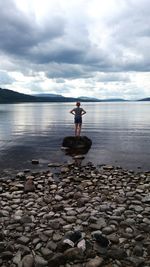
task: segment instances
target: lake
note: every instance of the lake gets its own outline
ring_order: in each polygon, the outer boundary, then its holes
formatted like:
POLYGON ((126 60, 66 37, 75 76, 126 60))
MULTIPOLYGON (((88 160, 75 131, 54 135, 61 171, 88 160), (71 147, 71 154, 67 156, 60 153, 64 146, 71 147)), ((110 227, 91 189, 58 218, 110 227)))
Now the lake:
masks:
MULTIPOLYGON (((73 116, 68 112, 74 107, 74 103, 24 103, 20 104, 0 104, 0 171, 22 170, 26 168, 31 169, 35 167, 31 164, 32 159, 39 159, 40 163, 39 168, 47 168, 48 162, 67 162, 70 157, 65 155, 61 148, 62 141, 65 136, 74 135, 74 131, 73 116)), ((81 105, 87 112, 83 119, 82 135, 85 135, 92 139, 93 144, 90 150, 85 156, 85 162, 91 161, 97 164, 109 164, 135 170, 150 170, 150 102, 112 102, 90 103, 85 102, 81 105)))

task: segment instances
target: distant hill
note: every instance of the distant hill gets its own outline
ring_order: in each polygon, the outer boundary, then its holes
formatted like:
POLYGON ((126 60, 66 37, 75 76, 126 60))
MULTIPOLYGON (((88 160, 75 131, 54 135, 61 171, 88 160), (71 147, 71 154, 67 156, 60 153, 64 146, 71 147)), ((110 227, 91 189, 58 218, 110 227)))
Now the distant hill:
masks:
POLYGON ((35 97, 28 95, 16 92, 8 89, 4 89, 0 88, 0 103, 10 103, 25 102, 32 102, 33 100, 33 103, 36 99, 35 97))
POLYGON ((107 102, 122 102, 129 101, 124 99, 118 98, 113 98, 111 99, 103 99, 100 101, 107 102))
POLYGON ((80 100, 85 101, 83 100, 88 101, 100 101, 100 99, 92 97, 80 96, 80 98, 79 96, 80 100))
MULTIPOLYGON (((69 97, 65 97, 61 95, 49 94, 43 94, 29 95, 21 93, 19 93, 9 89, 4 89, 0 88, 0 103, 13 103, 32 102, 74 102, 78 101, 85 102, 120 102, 127 101, 129 100, 119 99, 121 98, 111 99, 99 99, 92 97, 93 98, 89 97, 82 96, 77 98, 69 97)), ((150 98, 146 98, 141 100, 139 101, 150 101, 150 98)))
POLYGON ((139 101, 150 101, 150 97, 146 98, 138 100, 139 101))
POLYGON ((0 88, 0 104, 11 103, 15 103, 32 102, 74 102, 78 101, 87 102, 87 100, 83 100, 79 98, 68 97, 60 96, 62 95, 49 94, 43 95, 45 94, 36 95, 36 96, 19 93, 9 89, 4 89, 0 88))
POLYGON ((61 98, 65 98, 61 95, 57 94, 50 94, 42 93, 44 94, 40 93, 42 94, 36 94, 32 96, 39 97, 47 97, 45 98, 49 97, 48 98, 54 97, 54 98, 58 97, 61 98))

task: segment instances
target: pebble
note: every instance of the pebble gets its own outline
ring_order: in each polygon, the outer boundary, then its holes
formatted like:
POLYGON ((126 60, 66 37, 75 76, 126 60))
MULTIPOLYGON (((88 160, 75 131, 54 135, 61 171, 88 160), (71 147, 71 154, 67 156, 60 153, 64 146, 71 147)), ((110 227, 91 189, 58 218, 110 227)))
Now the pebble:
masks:
POLYGON ((103 258, 102 258, 98 256, 94 257, 96 258, 90 260, 90 261, 86 263, 85 267, 98 267, 102 266, 103 258))
POLYGON ((108 165, 97 167, 90 163, 88 163, 83 166, 76 166, 74 162, 68 165, 56 164, 49 164, 49 167, 55 168, 58 167, 57 181, 54 180, 55 175, 49 170, 41 172, 33 172, 31 175, 24 171, 17 174, 14 180, 8 179, 0 178, 0 202, 2 207, 0 211, 0 266, 23 267, 40 267, 45 266, 54 267, 97 267, 101 266, 108 267, 120 267, 124 266, 128 267, 149 266, 150 244, 150 210, 149 206, 150 200, 149 188, 150 176, 150 172, 140 173, 136 173, 118 168, 108 165), (73 237, 77 239, 72 240, 73 237))

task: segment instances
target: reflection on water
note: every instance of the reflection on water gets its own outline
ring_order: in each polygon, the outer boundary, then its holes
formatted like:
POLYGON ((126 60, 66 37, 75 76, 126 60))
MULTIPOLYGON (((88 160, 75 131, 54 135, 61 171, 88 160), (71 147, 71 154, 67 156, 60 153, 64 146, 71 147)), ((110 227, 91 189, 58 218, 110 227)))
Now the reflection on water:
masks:
MULTIPOLYGON (((1 124, 0 129, 0 168, 12 168, 24 166, 29 166, 33 157, 39 159, 43 162, 68 160, 64 158, 64 154, 60 149, 64 136, 73 135, 74 133, 73 116, 68 112, 74 107, 74 103, 29 103, 27 104, 10 104, 0 105, 0 120, 1 124)), ((150 106, 149 102, 140 102, 106 103, 83 103, 83 108, 88 112, 83 118, 83 125, 82 134, 87 136, 92 139, 93 144, 91 149, 86 156, 86 161, 93 161, 99 164, 114 164, 132 168, 140 167, 144 169, 149 169, 150 147, 150 106)))

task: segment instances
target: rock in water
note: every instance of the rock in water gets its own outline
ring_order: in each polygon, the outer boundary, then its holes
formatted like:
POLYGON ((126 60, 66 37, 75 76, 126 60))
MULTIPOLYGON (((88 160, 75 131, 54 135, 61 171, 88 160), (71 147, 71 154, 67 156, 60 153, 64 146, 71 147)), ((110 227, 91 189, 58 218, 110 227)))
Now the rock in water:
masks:
MULTIPOLYGON (((83 154, 87 153, 90 148, 92 144, 91 138, 90 140, 88 137, 84 136, 68 136, 63 139, 63 141, 62 146, 68 148, 72 153, 75 152, 81 152, 81 154, 83 154)), ((67 152, 69 152, 68 149, 67 152)))

